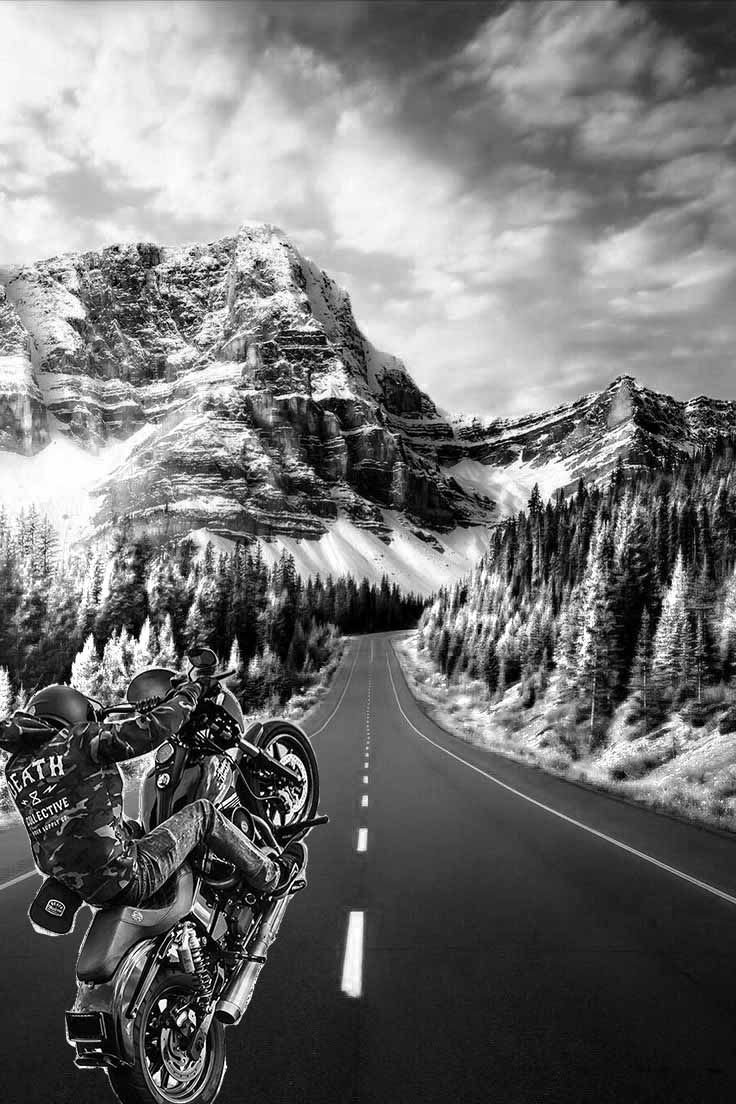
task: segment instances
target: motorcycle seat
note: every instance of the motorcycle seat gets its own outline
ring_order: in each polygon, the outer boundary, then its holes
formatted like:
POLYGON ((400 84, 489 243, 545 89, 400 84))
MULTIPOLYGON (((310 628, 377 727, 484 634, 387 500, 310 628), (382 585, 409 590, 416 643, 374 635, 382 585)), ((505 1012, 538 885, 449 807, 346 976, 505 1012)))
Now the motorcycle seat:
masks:
POLYGON ((127 951, 137 943, 156 936, 168 930, 190 911, 194 893, 194 881, 192 871, 188 864, 184 864, 154 898, 139 907, 123 906, 104 908, 97 912, 81 946, 77 964, 77 976, 80 981, 95 983, 109 981, 127 951))

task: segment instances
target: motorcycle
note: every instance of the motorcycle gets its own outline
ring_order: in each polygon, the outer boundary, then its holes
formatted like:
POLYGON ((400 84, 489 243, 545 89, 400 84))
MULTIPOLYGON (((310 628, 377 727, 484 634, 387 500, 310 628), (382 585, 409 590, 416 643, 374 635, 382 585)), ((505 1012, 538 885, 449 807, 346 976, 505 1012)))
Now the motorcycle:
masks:
MULTIPOLYGON (((77 999, 66 1017, 67 1040, 74 1049, 77 1068, 103 1068, 121 1104, 208 1104, 217 1098, 226 1072, 225 1028, 241 1022, 292 895, 304 883, 295 882, 286 896, 274 898, 248 888, 238 871, 201 846, 155 897, 138 907, 107 907, 97 911, 81 945, 77 965, 77 999)), ((216 672, 217 656, 209 649, 197 649, 188 655, 193 674, 218 692, 205 694, 182 731, 157 747, 154 764, 143 781, 140 802, 141 827, 147 832, 196 799, 206 797, 265 850, 280 850, 288 841, 302 838, 329 818, 317 815, 319 784, 317 762, 307 735, 297 725, 278 719, 246 726, 238 700, 222 683, 231 672, 216 672)), ((148 712, 170 691, 175 672, 154 667, 134 677, 127 690, 127 704, 105 712, 148 712)), ((37 897, 55 901, 43 887, 37 897)))

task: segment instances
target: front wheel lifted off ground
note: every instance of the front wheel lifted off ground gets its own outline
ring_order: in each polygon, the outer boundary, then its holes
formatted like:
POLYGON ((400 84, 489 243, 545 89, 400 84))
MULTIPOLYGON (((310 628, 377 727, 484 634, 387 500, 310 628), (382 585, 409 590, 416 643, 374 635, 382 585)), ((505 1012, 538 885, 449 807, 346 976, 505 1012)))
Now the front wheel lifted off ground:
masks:
MULTIPOLYGON (((309 737, 299 726, 284 720, 276 719, 265 723, 256 743, 271 756, 292 770, 299 777, 299 782, 281 784, 273 798, 266 797, 266 787, 258 796, 256 812, 277 827, 287 825, 297 825, 316 816, 319 802, 319 775, 317 761, 309 737)), ((300 835, 291 835, 295 840, 300 835)))

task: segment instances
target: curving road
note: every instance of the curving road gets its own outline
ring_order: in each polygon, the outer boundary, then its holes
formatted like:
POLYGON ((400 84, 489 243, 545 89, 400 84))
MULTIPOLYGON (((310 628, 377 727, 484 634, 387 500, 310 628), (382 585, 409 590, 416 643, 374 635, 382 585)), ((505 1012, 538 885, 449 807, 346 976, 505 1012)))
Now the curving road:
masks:
MULTIPOLYGON (((229 1032, 229 1070, 221 1098, 224 1104, 345 1104, 615 1102, 686 1104, 727 1101, 736 1089, 736 861, 736 844, 729 838, 598 795, 451 739, 423 715, 404 682, 387 635, 354 640, 330 692, 308 724, 320 760, 324 808, 332 823, 310 836, 310 886, 294 900, 243 1025, 229 1032)), ((35 937, 24 915, 37 879, 6 884, 29 866, 20 832, 9 828, 0 837, 0 914, 4 947, 0 977, 4 1098, 12 1104, 94 1104, 105 1094, 101 1074, 76 1072, 63 1039, 63 1012, 73 999, 76 941, 35 937)))

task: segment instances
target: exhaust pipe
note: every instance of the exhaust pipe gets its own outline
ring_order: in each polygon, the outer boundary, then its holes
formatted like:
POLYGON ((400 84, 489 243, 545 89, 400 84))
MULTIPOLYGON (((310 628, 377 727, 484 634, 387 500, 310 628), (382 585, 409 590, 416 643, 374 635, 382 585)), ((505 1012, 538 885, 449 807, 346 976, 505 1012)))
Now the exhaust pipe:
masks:
POLYGON ((230 981, 219 1000, 215 1012, 215 1017, 227 1027, 239 1023, 249 1004, 261 971, 266 961, 268 950, 278 933, 289 899, 289 895, 272 902, 264 914, 258 935, 247 956, 230 981))

